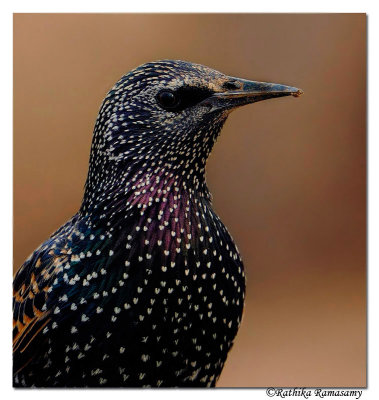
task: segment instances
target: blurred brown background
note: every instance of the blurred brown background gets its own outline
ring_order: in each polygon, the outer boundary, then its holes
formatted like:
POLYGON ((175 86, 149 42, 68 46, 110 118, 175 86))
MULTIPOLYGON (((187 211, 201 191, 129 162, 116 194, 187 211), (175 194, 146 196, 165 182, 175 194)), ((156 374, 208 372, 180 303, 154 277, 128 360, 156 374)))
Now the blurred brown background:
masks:
POLYGON ((77 211, 81 201, 87 170, 92 131, 99 106, 108 89, 126 72, 144 62, 166 58, 187 60, 207 65, 233 76, 282 83, 302 88, 306 94, 298 99, 286 98, 257 103, 235 111, 229 119, 208 163, 208 182, 214 197, 215 208, 234 236, 244 259, 247 272, 247 299, 243 323, 217 386, 364 386, 366 382, 366 135, 366 16, 362 14, 207 14, 152 15, 112 14, 15 14, 14 20, 14 268, 18 268, 24 260, 44 239, 77 211))

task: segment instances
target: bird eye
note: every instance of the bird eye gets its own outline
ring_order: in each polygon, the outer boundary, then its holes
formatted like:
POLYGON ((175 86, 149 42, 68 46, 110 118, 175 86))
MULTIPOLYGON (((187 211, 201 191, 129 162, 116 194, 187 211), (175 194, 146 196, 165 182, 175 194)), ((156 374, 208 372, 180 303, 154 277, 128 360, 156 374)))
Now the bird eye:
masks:
POLYGON ((158 103, 165 109, 173 109, 178 106, 179 102, 179 98, 176 94, 171 91, 167 90, 162 90, 164 91, 159 92, 157 96, 158 103))
POLYGON ((185 86, 178 88, 174 91, 166 89, 162 90, 157 94, 156 98, 159 105, 164 109, 171 112, 179 112, 185 109, 193 106, 199 103, 206 98, 212 95, 214 93, 212 91, 206 88, 196 87, 185 86))

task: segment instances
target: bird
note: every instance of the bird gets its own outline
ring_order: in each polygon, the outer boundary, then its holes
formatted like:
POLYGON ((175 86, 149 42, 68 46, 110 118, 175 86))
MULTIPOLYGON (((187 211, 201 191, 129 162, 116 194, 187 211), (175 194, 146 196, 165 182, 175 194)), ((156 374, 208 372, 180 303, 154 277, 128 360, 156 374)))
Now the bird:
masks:
POLYGON ((268 99, 286 96, 299 96, 303 91, 294 87, 232 77, 202 65, 180 60, 162 60, 143 64, 124 75, 109 91, 102 103, 95 123, 83 199, 78 212, 34 251, 16 273, 13 284, 13 387, 215 387, 241 323, 246 287, 243 263, 237 247, 227 229, 213 209, 211 195, 206 183, 205 170, 208 157, 230 112, 241 106, 268 99))

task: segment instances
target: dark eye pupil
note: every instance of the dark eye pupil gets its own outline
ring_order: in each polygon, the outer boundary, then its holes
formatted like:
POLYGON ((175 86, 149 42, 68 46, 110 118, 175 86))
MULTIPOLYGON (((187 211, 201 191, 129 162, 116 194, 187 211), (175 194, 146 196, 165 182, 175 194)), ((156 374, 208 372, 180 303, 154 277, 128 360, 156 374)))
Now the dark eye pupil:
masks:
POLYGON ((158 100, 161 106, 165 108, 171 108, 176 106, 178 102, 177 96, 172 92, 170 91, 161 91, 158 95, 158 100))
POLYGON ((179 112, 194 106, 213 94, 213 91, 206 88, 192 86, 181 86, 183 87, 176 88, 175 91, 168 89, 163 89, 157 93, 156 100, 160 107, 167 111, 172 112, 179 112))

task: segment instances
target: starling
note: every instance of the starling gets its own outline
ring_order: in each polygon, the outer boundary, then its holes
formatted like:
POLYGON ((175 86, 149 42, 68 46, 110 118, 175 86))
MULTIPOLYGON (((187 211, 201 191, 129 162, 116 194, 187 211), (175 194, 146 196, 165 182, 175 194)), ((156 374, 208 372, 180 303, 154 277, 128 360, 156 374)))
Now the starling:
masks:
POLYGON ((226 228, 212 208, 210 193, 205 182, 205 165, 212 148, 229 113, 239 106, 275 97, 302 94, 301 90, 293 87, 230 77, 202 65, 181 61, 164 60, 145 64, 124 75, 109 92, 102 103, 95 125, 83 200, 79 211, 44 242, 25 262, 14 277, 13 320, 13 385, 19 387, 188 387, 215 386, 241 322, 244 302, 245 280, 243 266, 238 250, 226 228))

